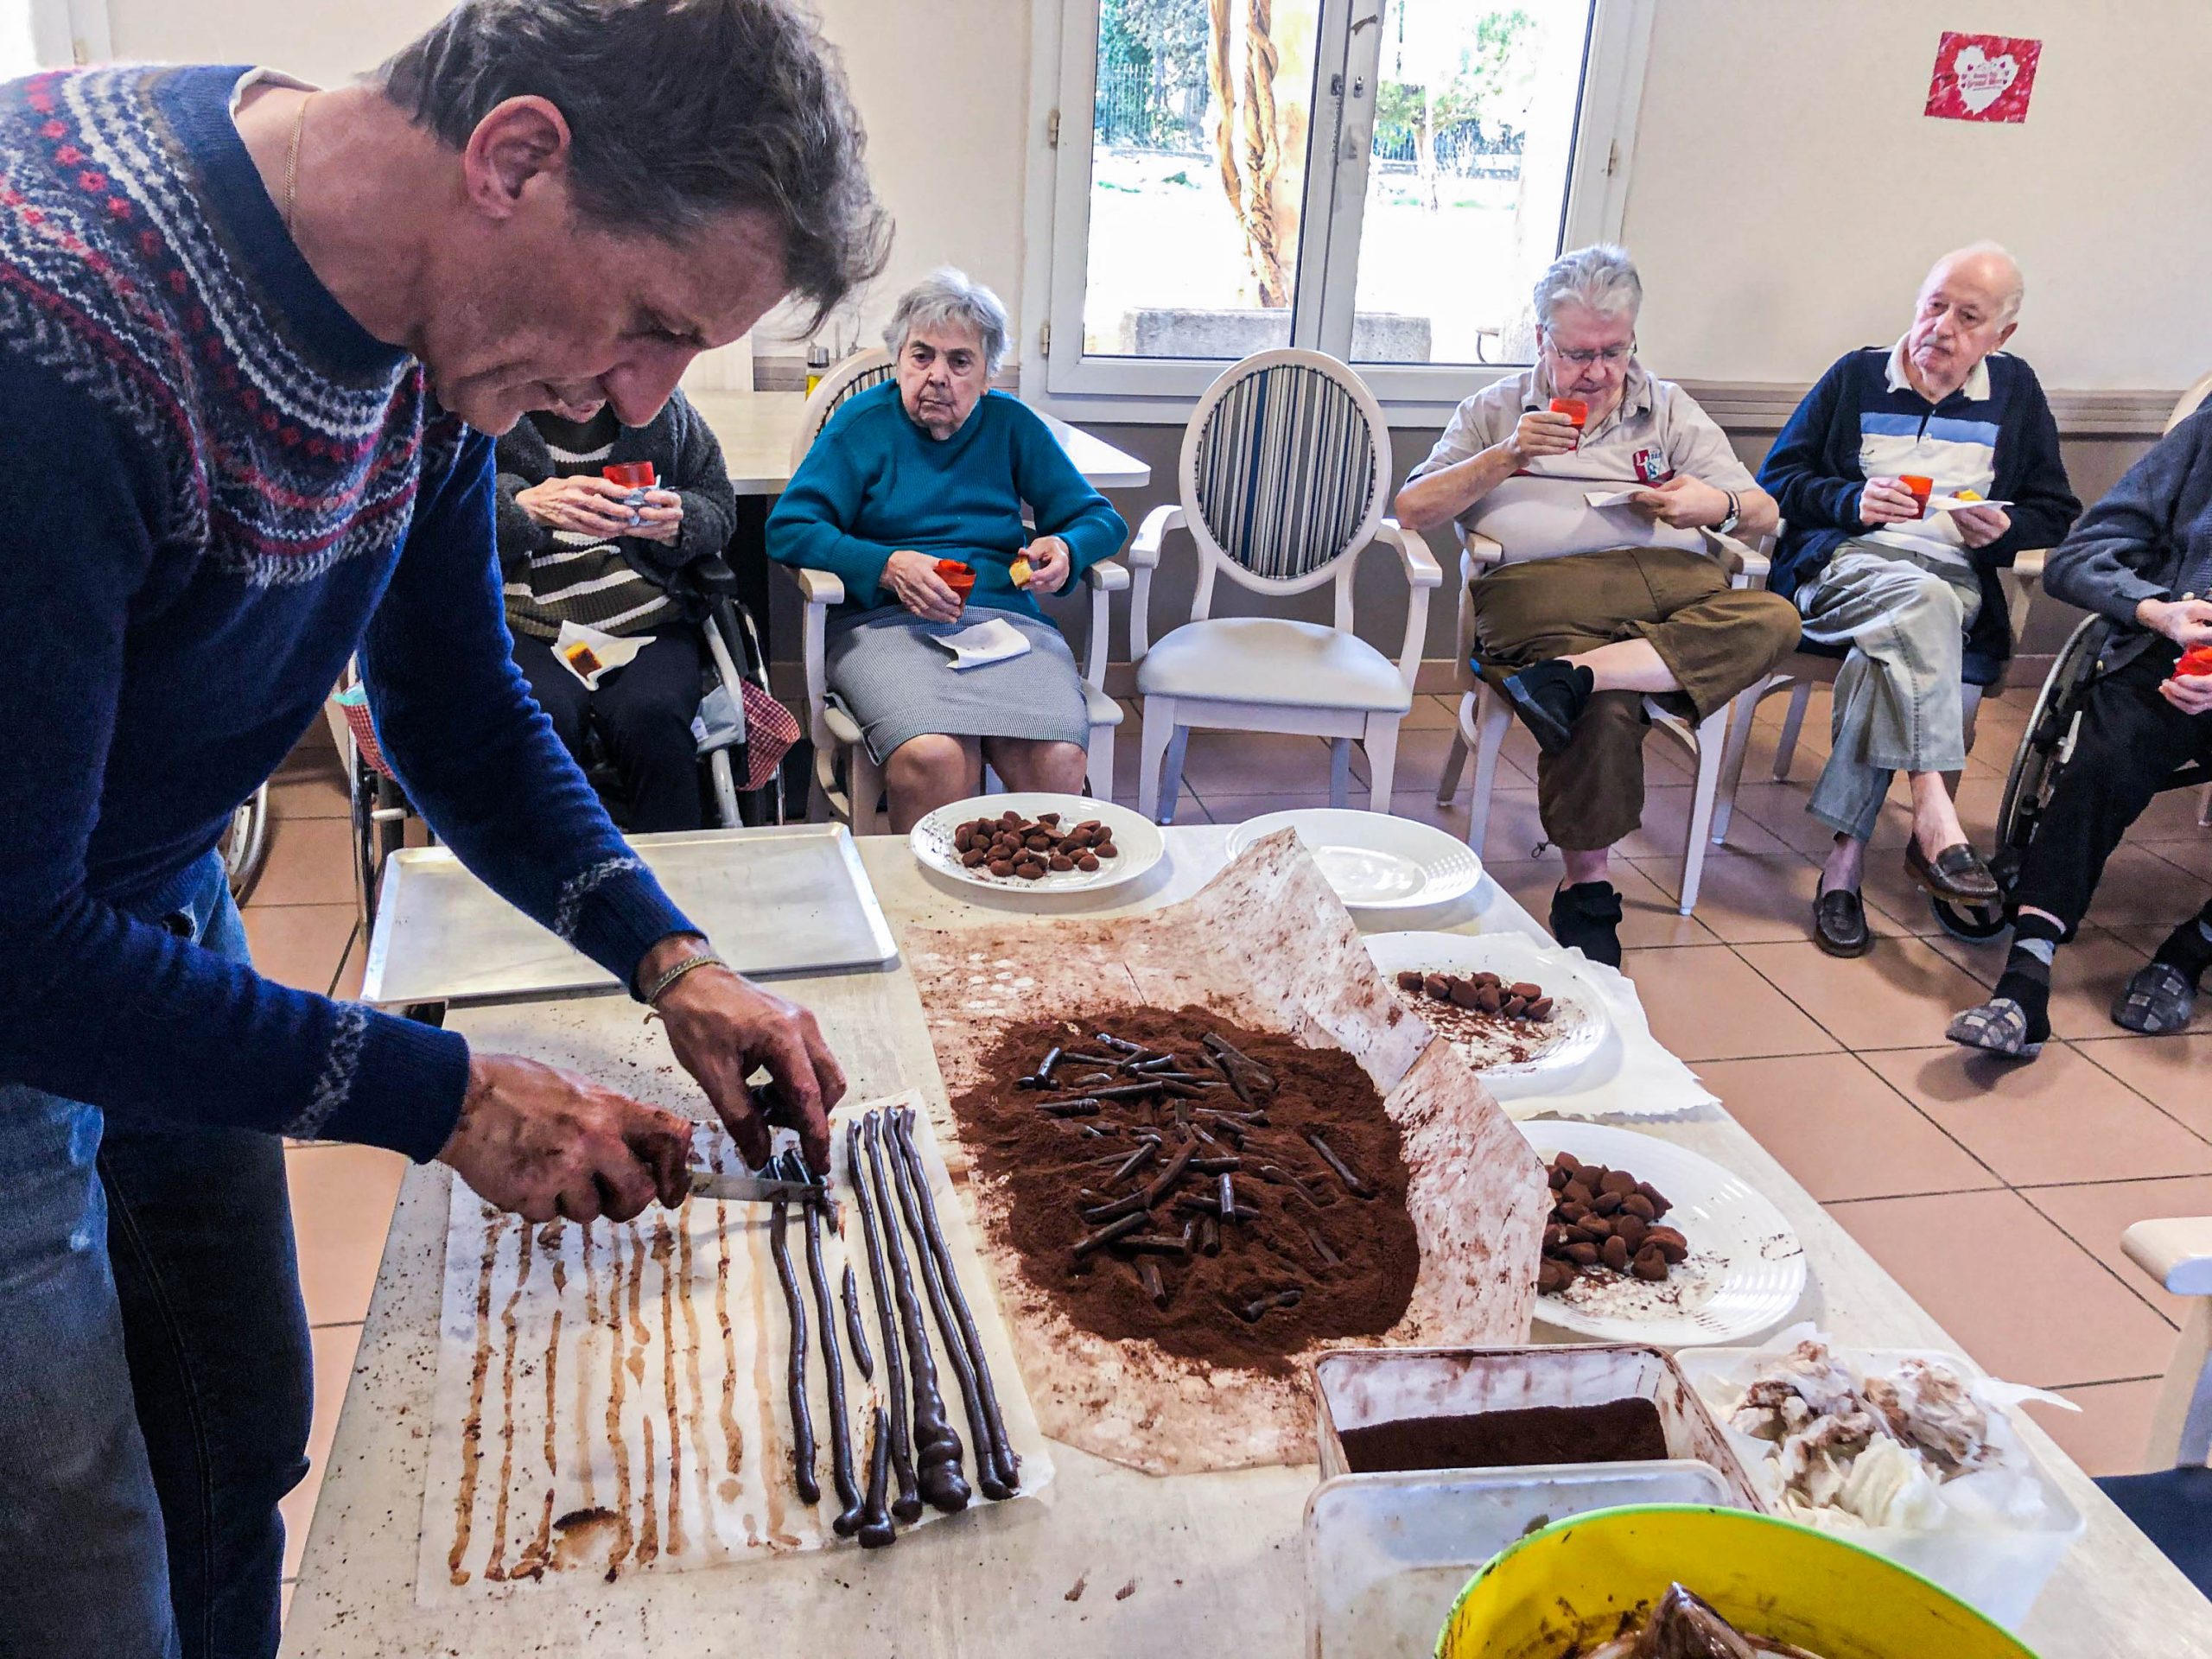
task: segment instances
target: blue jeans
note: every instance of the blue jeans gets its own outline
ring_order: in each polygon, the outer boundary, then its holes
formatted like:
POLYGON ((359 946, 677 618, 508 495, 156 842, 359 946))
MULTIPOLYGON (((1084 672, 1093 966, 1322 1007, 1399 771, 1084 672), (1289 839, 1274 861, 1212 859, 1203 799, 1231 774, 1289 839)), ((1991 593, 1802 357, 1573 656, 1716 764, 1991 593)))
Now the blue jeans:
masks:
MULTIPOLYGON (((283 1537, 276 1502, 302 1477, 312 1399, 308 1334, 298 1285, 282 1144, 275 1136, 126 1119, 23 1085, 0 1082, 0 1654, 107 1659, 251 1659, 276 1650, 283 1537)), ((213 855, 139 912, 233 960, 246 959, 245 931, 213 855)))

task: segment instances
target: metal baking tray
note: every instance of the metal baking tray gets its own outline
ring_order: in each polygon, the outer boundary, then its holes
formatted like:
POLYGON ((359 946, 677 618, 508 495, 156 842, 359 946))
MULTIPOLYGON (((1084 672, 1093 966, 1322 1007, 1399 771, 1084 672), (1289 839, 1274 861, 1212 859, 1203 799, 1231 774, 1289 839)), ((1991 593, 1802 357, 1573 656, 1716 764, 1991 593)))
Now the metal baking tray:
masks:
MULTIPOLYGON (((630 842, 677 905, 737 970, 751 976, 777 976, 882 965, 896 959, 898 947, 844 825, 801 824, 639 836, 630 842)), ((492 892, 446 848, 402 850, 387 860, 365 964, 362 1001, 388 1006, 471 1002, 620 988, 610 975, 492 892)))

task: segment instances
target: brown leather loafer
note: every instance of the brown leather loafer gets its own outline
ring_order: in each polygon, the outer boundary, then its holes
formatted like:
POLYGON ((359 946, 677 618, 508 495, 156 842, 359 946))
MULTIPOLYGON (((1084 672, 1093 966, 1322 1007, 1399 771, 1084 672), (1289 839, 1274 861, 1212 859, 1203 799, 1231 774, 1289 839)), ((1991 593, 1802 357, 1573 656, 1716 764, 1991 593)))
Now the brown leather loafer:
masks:
POLYGON ((1864 906, 1859 893, 1849 889, 1821 891, 1813 904, 1814 940, 1822 951, 1834 957, 1853 958, 1865 956, 1872 949, 1872 937, 1866 921, 1864 906))
POLYGON ((1931 861, 1916 841, 1908 842, 1904 861, 1908 875, 1934 896, 1963 905, 1986 906, 1999 903, 2003 895, 1998 880, 1969 844, 1962 842, 1941 849, 1931 861))

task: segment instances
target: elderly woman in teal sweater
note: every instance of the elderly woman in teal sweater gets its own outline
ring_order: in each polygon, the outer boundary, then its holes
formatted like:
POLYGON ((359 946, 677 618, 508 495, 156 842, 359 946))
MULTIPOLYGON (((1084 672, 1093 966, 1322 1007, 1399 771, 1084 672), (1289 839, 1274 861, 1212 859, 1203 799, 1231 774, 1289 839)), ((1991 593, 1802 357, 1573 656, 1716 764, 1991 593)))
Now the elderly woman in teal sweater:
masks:
POLYGON ((1014 397, 986 390, 1007 344, 1007 312, 992 291, 946 268, 903 296, 884 336, 895 361, 895 380, 850 397, 823 428, 767 522, 767 550, 777 562, 836 575, 849 596, 831 614, 825 653, 829 687, 852 714, 886 779, 893 830, 902 834, 936 807, 979 792, 986 760, 1010 790, 1081 791, 1090 721, 1074 655, 1036 599, 1065 590, 1084 569, 1118 552, 1128 532, 1124 519, 1080 476, 1044 420, 1014 397), (1011 624, 1030 647, 1020 656, 957 671, 938 639, 992 619, 1011 624), (976 579, 966 604, 935 569, 941 558, 969 565, 976 579))

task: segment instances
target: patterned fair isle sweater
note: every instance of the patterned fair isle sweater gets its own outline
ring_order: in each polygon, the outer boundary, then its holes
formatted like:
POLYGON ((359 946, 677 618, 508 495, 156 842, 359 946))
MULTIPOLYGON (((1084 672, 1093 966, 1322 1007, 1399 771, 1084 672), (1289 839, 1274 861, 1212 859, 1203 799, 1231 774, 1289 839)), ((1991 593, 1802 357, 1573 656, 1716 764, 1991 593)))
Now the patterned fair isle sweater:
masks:
POLYGON ((616 833, 512 665, 493 550, 492 442, 435 410, 418 362, 367 335, 319 283, 287 235, 229 113, 239 67, 62 72, 0 86, 0 519, 8 527, 7 580, 0 584, 0 1084, 24 1084, 124 1113, 370 1142, 429 1159, 449 1136, 466 1085, 467 1046, 458 1035, 271 983, 160 926, 235 806, 283 760, 357 650, 384 750, 430 823, 497 891, 626 982, 652 942, 689 925, 616 833))

